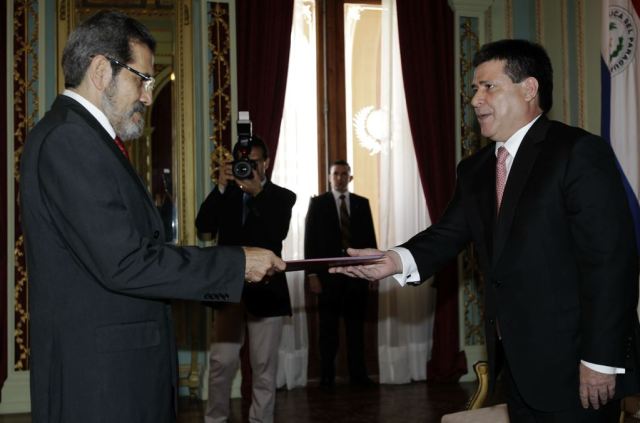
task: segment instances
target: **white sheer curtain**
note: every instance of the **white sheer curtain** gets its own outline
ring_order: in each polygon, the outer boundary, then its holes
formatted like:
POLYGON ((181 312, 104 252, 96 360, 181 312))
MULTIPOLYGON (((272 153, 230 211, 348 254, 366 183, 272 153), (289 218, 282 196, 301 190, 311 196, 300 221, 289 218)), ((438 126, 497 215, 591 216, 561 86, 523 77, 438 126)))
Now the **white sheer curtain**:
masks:
MULTIPOLYGON (((283 246, 283 259, 304 259, 304 223, 310 197, 316 193, 318 184, 317 171, 316 41, 315 2, 307 0, 295 0, 288 76, 283 116, 277 153, 272 176, 272 180, 277 184, 292 190, 298 195, 293 211, 289 232, 283 246)), ((285 386, 289 389, 299 386, 305 386, 307 382, 308 340, 304 293, 304 272, 289 272, 287 277, 293 312, 292 318, 286 317, 280 346, 277 382, 278 387, 285 386)))
MULTIPOLYGON (((406 106, 400 60, 395 0, 383 0, 382 85, 382 108, 389 111, 390 146, 381 153, 380 164, 380 245, 383 250, 402 243, 431 224, 418 172, 406 106)), ((426 378, 426 363, 431 353, 435 300, 435 292, 430 280, 417 287, 400 287, 395 280, 388 278, 380 281, 379 298, 378 344, 380 383, 405 383, 426 378)))

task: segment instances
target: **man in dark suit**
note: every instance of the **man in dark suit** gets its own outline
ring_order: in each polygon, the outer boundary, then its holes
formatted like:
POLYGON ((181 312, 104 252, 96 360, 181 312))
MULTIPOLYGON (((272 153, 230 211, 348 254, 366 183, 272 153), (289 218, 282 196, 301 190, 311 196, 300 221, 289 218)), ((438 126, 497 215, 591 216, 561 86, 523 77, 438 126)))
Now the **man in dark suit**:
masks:
MULTIPOLYGON (((244 342, 245 330, 248 335, 249 354, 252 372, 252 398, 249 414, 250 421, 272 423, 275 402, 278 353, 283 324, 283 316, 292 315, 288 287, 284 273, 279 273, 270 278, 267 283, 254 284, 245 288, 241 304, 226 304, 215 309, 213 336, 210 352, 209 396, 205 419, 206 423, 225 423, 229 416, 229 403, 232 384, 239 362, 239 351, 244 342)), ((239 152, 242 148, 249 151, 248 158, 253 164, 251 177, 241 179, 233 174, 231 163, 221 167, 217 183, 200 208, 196 221, 197 231, 217 236, 218 245, 246 245, 265 248, 281 257, 282 243, 288 233, 292 210, 296 200, 294 193, 269 181, 266 176, 270 161, 267 146, 260 138, 253 136, 247 145, 236 143, 233 156, 237 159, 242 158, 239 152)))
MULTIPOLYGON (((496 142, 458 164, 456 192, 442 219, 404 244, 385 253, 385 259, 378 264, 331 269, 374 280, 394 273, 400 283, 424 281, 471 240, 476 248, 485 279, 485 328, 491 380, 495 380, 498 367, 503 364, 508 385, 507 400, 511 422, 585 421, 615 422, 619 415, 619 397, 638 390, 638 316, 638 255, 632 220, 614 153, 606 141, 585 131, 549 120, 545 115, 552 106, 552 70, 549 58, 541 46, 522 40, 504 40, 485 45, 474 57, 473 106, 483 135, 496 142)), ((349 251, 355 255, 369 254, 373 251, 349 251)))
POLYGON ((31 393, 32 422, 143 422, 147 423, 172 422, 176 420, 177 362, 169 299, 239 302, 246 280, 256 282, 286 265, 269 250, 248 247, 182 248, 165 243, 164 225, 151 197, 114 138, 133 139, 142 135, 144 110, 152 101, 154 39, 142 24, 117 12, 100 12, 81 24, 70 36, 63 53, 62 64, 67 89, 55 101, 51 109, 29 134, 21 159, 21 206, 30 289, 31 393))
MULTIPOLYGON (((321 362, 321 386, 332 388, 335 381, 335 360, 339 343, 339 322, 341 315, 344 319, 347 347, 347 357, 350 380, 353 384, 366 385, 372 383, 367 374, 364 355, 364 324, 369 286, 369 282, 329 273, 327 271, 307 274, 311 291, 318 294, 319 324, 319 339, 321 362)), ((332 190, 311 199, 306 217, 305 230, 305 258, 316 258, 345 256, 347 248, 376 248, 375 233, 368 199, 348 191, 348 184, 353 180, 349 164, 343 160, 338 160, 330 166, 330 182, 332 190)))

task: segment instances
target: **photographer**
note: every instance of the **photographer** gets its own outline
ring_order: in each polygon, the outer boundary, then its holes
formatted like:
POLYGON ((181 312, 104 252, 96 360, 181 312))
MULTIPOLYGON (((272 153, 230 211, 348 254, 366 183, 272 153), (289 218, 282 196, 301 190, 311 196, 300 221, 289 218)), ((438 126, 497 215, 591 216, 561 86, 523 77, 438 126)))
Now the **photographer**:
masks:
MULTIPOLYGON (((213 328, 213 338, 210 350, 209 396, 205 419, 207 423, 227 421, 229 414, 229 402, 231 386, 239 364, 239 354, 247 328, 252 372, 252 400, 250 410, 250 421, 272 422, 275 399, 278 352, 284 315, 292 315, 288 289, 284 273, 280 273, 264 283, 248 285, 244 289, 241 303, 215 309, 213 328)), ((201 206, 195 222, 199 233, 209 233, 217 239, 219 245, 239 245, 258 246, 268 249, 281 257, 282 243, 288 232, 292 209, 297 197, 293 192, 274 184, 265 177, 270 161, 267 148, 262 139, 251 135, 248 140, 237 142, 233 152, 235 161, 221 168, 217 184, 201 206), (250 176, 242 175, 242 169, 251 169, 250 176)))

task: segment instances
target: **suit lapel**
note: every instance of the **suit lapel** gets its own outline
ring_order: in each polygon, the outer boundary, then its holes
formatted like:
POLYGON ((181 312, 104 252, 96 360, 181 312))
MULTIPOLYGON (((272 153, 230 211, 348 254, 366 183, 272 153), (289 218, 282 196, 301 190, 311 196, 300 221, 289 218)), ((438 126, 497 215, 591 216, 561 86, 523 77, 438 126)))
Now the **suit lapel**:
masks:
POLYGON ((475 190, 477 197, 477 211, 482 222, 485 243, 487 247, 488 254, 491 254, 493 247, 493 233, 495 221, 496 209, 495 178, 495 172, 496 158, 494 153, 495 149, 491 149, 490 153, 480 169, 480 174, 476 180, 479 186, 475 190))
MULTIPOLYGON (((519 148, 511 168, 504 191, 501 209, 499 214, 496 219, 494 242, 493 263, 496 263, 505 245, 513 220, 519 199, 528 181, 530 173, 537 159, 541 146, 540 142, 543 141, 549 126, 549 121, 545 116, 541 116, 530 129, 525 136, 519 148)), ((493 179, 495 182, 495 174, 493 179)))
POLYGON ((333 227, 339 230, 340 226, 335 200, 332 192, 330 191, 324 194, 324 199, 326 212, 329 217, 329 221, 333 227))
POLYGON ((119 149, 104 127, 93 117, 93 115, 79 103, 70 97, 62 95, 57 98, 60 100, 62 107, 69 107, 82 117, 87 124, 99 134, 101 140, 112 152, 117 158, 134 180, 137 186, 149 201, 151 205, 153 205, 153 201, 146 187, 143 183, 130 162, 119 149))
POLYGON ((354 194, 350 192, 349 197, 349 208, 350 212, 349 214, 349 218, 351 222, 354 222, 354 216, 358 216, 358 215, 360 211, 360 206, 361 204, 358 198, 356 198, 354 194))

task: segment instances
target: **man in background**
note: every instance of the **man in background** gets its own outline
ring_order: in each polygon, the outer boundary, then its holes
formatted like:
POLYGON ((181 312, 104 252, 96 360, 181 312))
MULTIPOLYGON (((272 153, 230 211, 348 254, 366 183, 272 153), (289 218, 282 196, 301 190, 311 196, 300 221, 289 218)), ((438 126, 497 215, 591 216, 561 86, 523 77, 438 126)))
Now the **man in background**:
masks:
MULTIPOLYGON (((283 326, 283 316, 292 315, 288 287, 284 273, 278 273, 264 283, 251 285, 244 290, 241 304, 224 304, 215 310, 214 317, 213 339, 210 350, 209 396, 205 417, 207 423, 226 422, 229 416, 229 405, 232 383, 237 371, 240 360, 239 351, 245 341, 245 331, 248 335, 249 354, 252 373, 252 397, 248 421, 269 423, 273 421, 275 399, 278 352, 283 326)), ((250 150, 248 157, 253 168, 248 178, 240 178, 234 175, 231 164, 222 167, 216 185, 202 205, 197 216, 196 225, 200 233, 209 233, 217 237, 218 245, 246 245, 268 249, 281 257, 282 243, 288 232, 292 211, 297 197, 294 193, 269 181, 265 175, 271 161, 266 145, 260 138, 253 136, 249 144, 250 150)), ((239 142, 234 149, 234 158, 239 159, 239 142)))
POLYGON ((61 58, 66 90, 56 98, 51 109, 29 134, 21 159, 21 207, 29 282, 31 410, 33 423, 116 422, 168 423, 176 420, 177 362, 169 299, 239 302, 245 280, 256 282, 286 265, 269 250, 236 246, 211 248, 177 247, 166 243, 162 220, 151 197, 128 160, 122 141, 136 139, 143 133, 145 110, 152 102, 155 39, 141 23, 120 13, 103 11, 83 22, 69 37, 61 58))
MULTIPOLYGON (((373 279, 394 275, 401 284, 424 281, 472 241, 485 279, 485 331, 492 386, 501 367, 507 386, 507 402, 510 422, 618 422, 621 397, 639 391, 638 354, 638 256, 634 228, 619 170, 611 146, 599 136, 546 118, 552 104, 553 76, 550 58, 540 45, 523 40, 503 40, 484 45, 474 57, 473 106, 483 135, 495 142, 458 164, 456 192, 441 220, 400 246, 386 252, 381 263, 332 269, 362 278, 373 279)), ((351 255, 373 254, 374 250, 350 250, 351 255)))
MULTIPOLYGON (((346 335, 348 368, 351 384, 368 385, 374 383, 368 378, 364 354, 364 324, 369 287, 369 282, 323 271, 307 274, 311 291, 318 294, 319 322, 319 341, 321 361, 321 387, 332 388, 335 383, 335 362, 339 344, 339 328, 340 316, 344 321, 346 335)), ((338 160, 331 165, 329 174, 331 191, 311 199, 306 217, 305 232, 305 259, 344 256, 348 247, 360 248, 376 246, 375 232, 368 199, 349 192, 348 185, 353 179, 349 164, 343 160, 338 160)))

